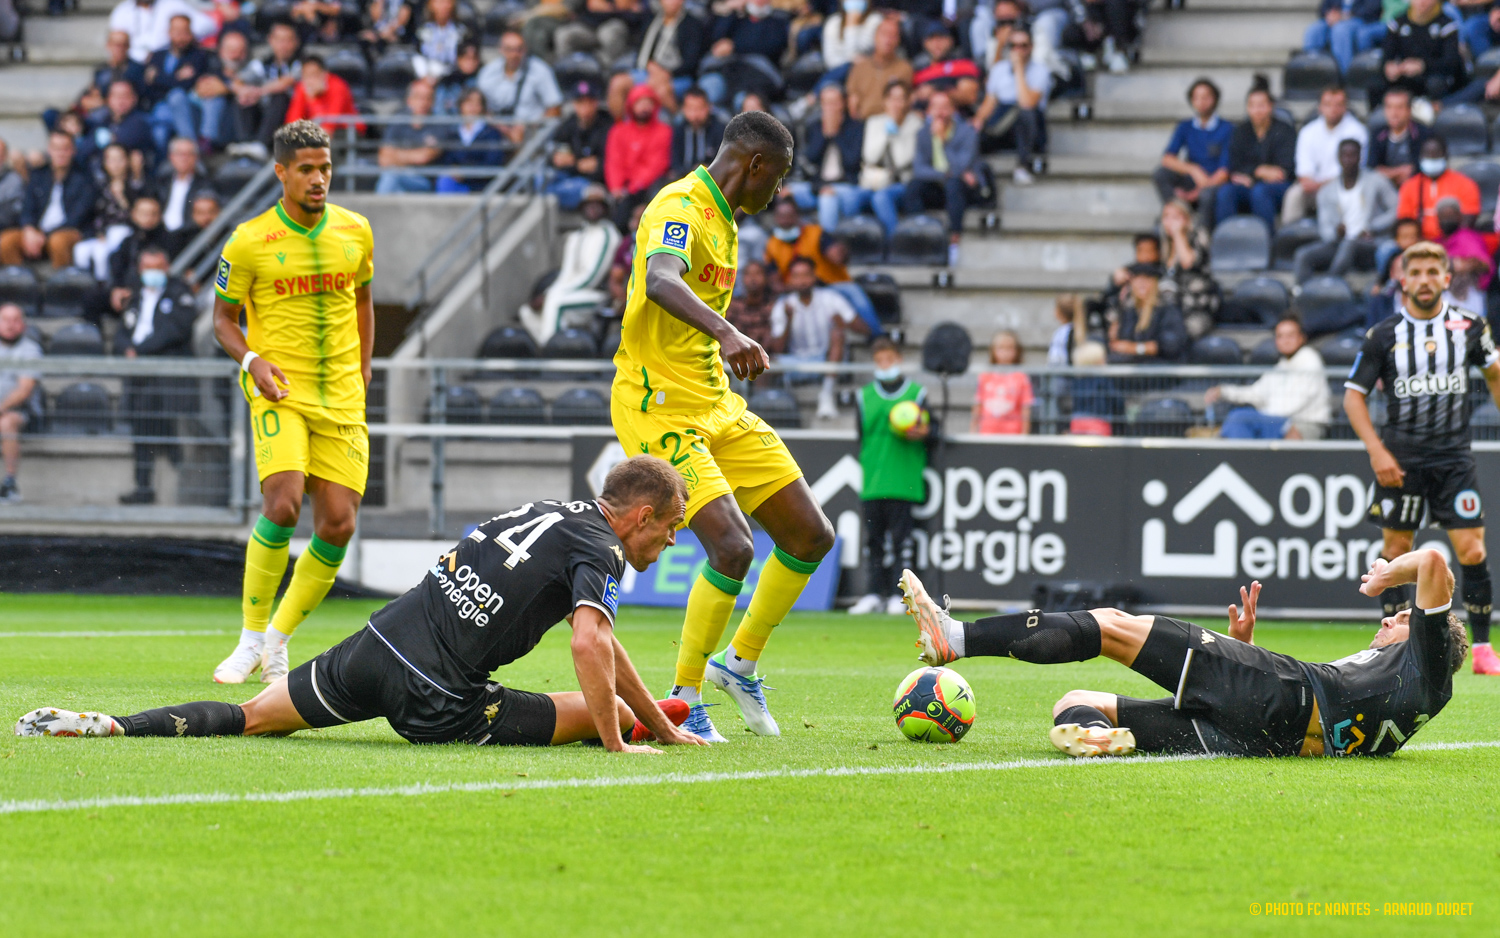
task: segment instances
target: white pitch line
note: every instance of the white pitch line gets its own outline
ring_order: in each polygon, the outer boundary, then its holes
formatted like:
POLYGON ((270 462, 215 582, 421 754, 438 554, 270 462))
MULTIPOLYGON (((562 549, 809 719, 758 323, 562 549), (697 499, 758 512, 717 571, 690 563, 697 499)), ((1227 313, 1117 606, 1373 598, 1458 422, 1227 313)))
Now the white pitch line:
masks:
MULTIPOLYGON (((44 813, 115 807, 137 807, 237 803, 276 803, 368 797, 411 797, 450 793, 479 793, 500 791, 606 788, 753 781, 775 779, 865 777, 1009 771, 1034 768, 1043 769, 1112 765, 1152 765, 1224 758, 1204 755, 1173 755, 1112 759, 1022 759, 999 762, 956 763, 933 766, 887 766, 760 770, 739 772, 678 773, 632 776, 604 776, 556 779, 438 783, 419 783, 405 786, 321 789, 246 793, 216 792, 150 796, 117 796, 55 801, 36 800, 0 802, 0 814, 44 813)), ((1500 747, 1500 740, 1422 744, 1403 747, 1407 750, 1450 750, 1500 747)))
POLYGON ((98 638, 121 637, 151 637, 218 636, 230 634, 227 630, 139 630, 131 631, 125 630, 109 631, 99 630, 97 631, 70 631, 0 632, 0 639, 9 638, 98 638))

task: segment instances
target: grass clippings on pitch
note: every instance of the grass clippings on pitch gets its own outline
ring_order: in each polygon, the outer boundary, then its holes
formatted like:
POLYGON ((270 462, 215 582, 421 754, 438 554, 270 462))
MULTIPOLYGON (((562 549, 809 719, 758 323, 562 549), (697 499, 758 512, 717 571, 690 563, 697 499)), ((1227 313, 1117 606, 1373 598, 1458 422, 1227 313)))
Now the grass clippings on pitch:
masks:
MULTIPOLYGON (((1159 696, 1146 680, 1108 661, 1042 668, 999 659, 958 663, 979 701, 975 729, 955 747, 912 744, 899 737, 888 708, 897 681, 915 666, 912 629, 903 618, 796 615, 777 631, 765 665, 782 739, 749 736, 730 706, 713 710, 728 745, 627 759, 576 745, 548 751, 408 746, 381 721, 273 739, 0 740, 0 812, 0 873, 10 888, 0 906, 0 935, 744 935, 1076 934, 1489 933, 1500 905, 1496 796, 1500 748, 1426 749, 1375 760, 1161 760, 1079 764, 1057 754, 1045 740, 1052 701, 1073 686, 1159 696), (1442 917, 1443 903, 1471 903, 1468 917, 1442 917), (60 810, 12 810, 36 802, 64 802, 60 810), (1385 903, 1417 903, 1395 922, 1385 903)), ((244 700, 260 688, 212 685, 208 674, 236 640, 239 607, 232 600, 0 595, 0 723, 42 704, 119 713, 193 699, 244 700)), ((1415 739, 1422 744, 1500 741, 1500 682, 1462 672, 1451 705, 1415 739)), ((627 608, 620 635, 653 689, 669 685, 680 613, 627 608)), ((1366 645, 1369 627, 1262 624, 1259 643, 1306 658, 1329 660, 1366 645)), ((563 626, 499 679, 541 692, 576 688, 563 626)), ((295 664, 360 628, 375 602, 326 602, 291 646, 295 664)))

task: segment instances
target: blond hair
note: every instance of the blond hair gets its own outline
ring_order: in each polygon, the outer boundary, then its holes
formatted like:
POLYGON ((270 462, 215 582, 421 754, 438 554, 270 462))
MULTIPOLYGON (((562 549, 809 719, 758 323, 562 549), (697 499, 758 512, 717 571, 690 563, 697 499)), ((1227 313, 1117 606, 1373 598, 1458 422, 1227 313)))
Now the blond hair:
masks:
POLYGON ((1448 253, 1443 246, 1431 241, 1420 241, 1407 248, 1401 255, 1402 270, 1405 271, 1411 262, 1417 260, 1437 260, 1442 264, 1445 270, 1451 270, 1451 265, 1448 253))

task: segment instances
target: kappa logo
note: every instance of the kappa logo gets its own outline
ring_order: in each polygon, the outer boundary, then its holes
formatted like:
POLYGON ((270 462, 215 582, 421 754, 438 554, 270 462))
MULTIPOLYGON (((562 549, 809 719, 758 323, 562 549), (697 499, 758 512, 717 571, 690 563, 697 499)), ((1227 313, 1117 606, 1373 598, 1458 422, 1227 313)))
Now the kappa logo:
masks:
POLYGON ((175 726, 175 735, 180 737, 184 735, 188 725, 186 720, 173 714, 168 715, 173 719, 175 726))
POLYGON ((1472 489, 1466 489, 1456 494, 1454 502, 1454 510, 1461 518, 1472 520, 1480 516, 1482 509, 1482 503, 1478 492, 1472 489))
POLYGON ((493 722, 496 718, 499 708, 499 704, 498 703, 493 703, 485 707, 484 714, 486 722, 493 722))
POLYGON ((622 550, 620 546, 616 544, 611 544, 610 548, 620 562, 623 563, 624 559, 622 550))
POLYGON ((663 234, 663 244, 667 247, 686 250, 689 229, 689 224, 682 222, 669 222, 664 225, 663 234))

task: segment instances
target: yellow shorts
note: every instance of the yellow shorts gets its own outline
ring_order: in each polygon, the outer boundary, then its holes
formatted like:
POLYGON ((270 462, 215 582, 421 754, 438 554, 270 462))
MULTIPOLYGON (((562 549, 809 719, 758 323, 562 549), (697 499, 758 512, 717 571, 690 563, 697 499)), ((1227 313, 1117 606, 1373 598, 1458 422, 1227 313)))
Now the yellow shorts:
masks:
POLYGON ((774 494, 803 475, 778 433, 748 409, 743 398, 732 393, 712 409, 696 415, 659 415, 647 413, 612 400, 612 422, 618 438, 627 455, 648 454, 667 459, 680 471, 688 487, 688 501, 684 525, 689 524, 699 508, 719 497, 732 494, 743 511, 749 515, 774 494))
POLYGON ((334 410, 283 401, 273 404, 258 394, 249 398, 251 419, 255 438, 255 457, 260 481, 277 472, 296 471, 347 487, 363 495, 367 484, 370 446, 367 426, 358 412, 334 410))

